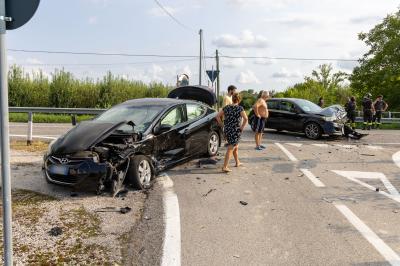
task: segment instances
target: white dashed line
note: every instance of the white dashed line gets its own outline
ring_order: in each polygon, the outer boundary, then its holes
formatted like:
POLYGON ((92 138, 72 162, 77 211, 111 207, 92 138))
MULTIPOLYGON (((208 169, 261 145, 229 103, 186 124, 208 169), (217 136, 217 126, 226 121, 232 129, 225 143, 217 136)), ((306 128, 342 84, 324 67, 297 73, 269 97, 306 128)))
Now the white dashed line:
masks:
POLYGON ((279 143, 275 143, 286 155, 290 160, 294 162, 298 162, 298 159, 291 153, 282 145, 279 143))
POLYGON ((314 146, 323 148, 327 148, 330 146, 327 144, 311 144, 314 146))
POLYGON ((351 149, 356 148, 354 149, 359 148, 357 146, 353 145, 346 145, 336 144, 335 146, 347 149, 351 149))
POLYGON ((286 143, 284 144, 290 145, 295 147, 299 147, 298 148, 302 146, 304 144, 300 143, 286 143))
POLYGON ((306 169, 300 169, 301 172, 308 177, 313 184, 317 187, 325 187, 325 185, 317 178, 316 177, 310 170, 306 169))
POLYGON ((173 189, 173 181, 166 174, 162 181, 164 189, 163 201, 164 211, 165 229, 165 233, 163 247, 163 251, 161 265, 164 266, 181 266, 181 237, 180 218, 180 214, 178 198, 173 189))
POLYGON ((392 265, 400 266, 400 257, 381 239, 362 221, 347 207, 344 205, 334 203, 335 206, 346 218, 361 234, 366 240, 372 244, 377 251, 392 265))
POLYGON ((384 148, 380 146, 376 146, 368 145, 369 146, 365 146, 369 149, 374 150, 381 150, 384 148))
POLYGON ((394 154, 393 154, 392 158, 395 164, 399 167, 400 167, 400 151, 398 152, 394 154))

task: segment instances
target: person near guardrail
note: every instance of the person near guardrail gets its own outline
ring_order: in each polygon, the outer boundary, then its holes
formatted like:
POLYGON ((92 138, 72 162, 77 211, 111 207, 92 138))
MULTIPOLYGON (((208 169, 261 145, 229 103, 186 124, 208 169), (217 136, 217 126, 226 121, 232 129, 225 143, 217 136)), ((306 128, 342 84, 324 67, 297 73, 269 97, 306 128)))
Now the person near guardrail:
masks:
POLYGON ((381 124, 382 113, 386 111, 388 108, 388 104, 383 100, 383 96, 381 95, 379 95, 373 104, 375 111, 375 113, 373 117, 373 128, 379 129, 381 124))
POLYGON ((354 96, 353 95, 345 105, 345 109, 347 113, 347 120, 348 118, 347 125, 350 127, 354 130, 356 127, 355 118, 356 120, 356 100, 354 96))
POLYGON ((363 121, 364 119, 363 126, 363 130, 370 130, 372 126, 372 122, 374 110, 374 106, 372 101, 371 99, 372 95, 369 93, 367 93, 364 97, 363 102, 362 100, 363 114, 363 121))

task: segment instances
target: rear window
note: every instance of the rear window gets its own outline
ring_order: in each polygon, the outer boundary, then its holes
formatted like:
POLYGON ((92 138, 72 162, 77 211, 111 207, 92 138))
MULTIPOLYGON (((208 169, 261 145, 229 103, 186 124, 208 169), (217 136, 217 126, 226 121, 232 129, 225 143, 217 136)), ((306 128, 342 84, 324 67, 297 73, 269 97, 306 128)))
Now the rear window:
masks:
POLYGON ((276 101, 267 101, 268 110, 269 109, 277 110, 279 109, 278 106, 278 102, 276 101))

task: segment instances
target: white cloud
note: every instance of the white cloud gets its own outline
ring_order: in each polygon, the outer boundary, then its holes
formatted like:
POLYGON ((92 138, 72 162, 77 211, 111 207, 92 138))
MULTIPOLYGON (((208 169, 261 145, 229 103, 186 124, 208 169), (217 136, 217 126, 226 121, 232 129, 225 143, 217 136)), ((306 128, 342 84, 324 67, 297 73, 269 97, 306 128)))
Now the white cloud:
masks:
POLYGON ((15 61, 15 58, 13 56, 9 55, 7 55, 7 59, 9 62, 14 61, 15 61))
POLYGON ((95 16, 91 16, 90 18, 89 16, 88 22, 90 25, 94 25, 98 23, 98 18, 95 16))
POLYGON ((83 0, 84 2, 88 2, 92 4, 98 5, 102 5, 104 7, 108 6, 108 4, 112 1, 110 0, 83 0))
POLYGON ((222 66, 228 68, 232 68, 243 67, 245 64, 245 60, 241 58, 223 58, 222 61, 222 66))
POLYGON ((278 61, 274 59, 262 58, 257 58, 254 62, 254 64, 261 65, 271 65, 276 63, 278 61))
POLYGON ((248 30, 246 30, 242 32, 240 36, 237 36, 229 34, 224 34, 215 38, 214 37, 213 44, 219 47, 232 48, 265 48, 269 45, 268 44, 267 38, 261 35, 254 35, 252 31, 248 30))
POLYGON ((233 6, 242 7, 260 7, 279 8, 283 8, 290 4, 296 2, 293 0, 281 0, 277 1, 271 0, 226 0, 227 3, 233 6))
POLYGON ((274 72, 272 75, 273 78, 285 79, 290 78, 297 78, 301 77, 301 73, 298 71, 290 71, 285 68, 281 68, 281 70, 277 72, 274 72))
POLYGON ((28 64, 43 64, 43 62, 36 58, 27 58, 26 61, 28 64))
POLYGON ((382 19, 380 16, 372 15, 368 15, 364 16, 354 17, 350 19, 350 23, 355 24, 374 24, 378 22, 382 19))
MULTIPOLYGON (((355 61, 338 61, 336 64, 338 68, 339 68, 344 71, 348 72, 353 70, 355 67, 359 65, 359 63, 355 61)), ((346 59, 358 59, 362 57, 363 53, 362 51, 354 51, 343 55, 341 58, 346 59)))
MULTIPOLYGON (((168 16, 165 11, 158 7, 153 7, 155 8, 151 8, 148 12, 149 15, 156 17, 166 17, 168 16)), ((172 15, 176 14, 179 11, 177 10, 179 9, 168 6, 163 7, 172 15)))
POLYGON ((250 70, 245 70, 247 71, 242 72, 237 76, 236 81, 241 84, 259 84, 261 83, 259 79, 257 77, 254 72, 250 70))

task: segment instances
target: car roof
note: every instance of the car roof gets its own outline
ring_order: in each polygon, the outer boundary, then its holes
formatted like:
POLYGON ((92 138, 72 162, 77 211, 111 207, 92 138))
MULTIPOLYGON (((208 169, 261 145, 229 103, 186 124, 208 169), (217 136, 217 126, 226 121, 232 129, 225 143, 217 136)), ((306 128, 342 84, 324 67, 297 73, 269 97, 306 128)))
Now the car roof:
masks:
POLYGON ((148 105, 155 106, 162 106, 166 107, 171 106, 178 104, 189 103, 194 103, 203 104, 200 102, 189 100, 185 100, 169 98, 140 98, 138 99, 134 99, 123 102, 121 105, 125 105, 146 106, 150 106, 148 105))
POLYGON ((268 102, 270 100, 279 100, 290 101, 295 102, 304 101, 308 101, 308 100, 297 98, 270 98, 269 100, 268 98, 268 102))

